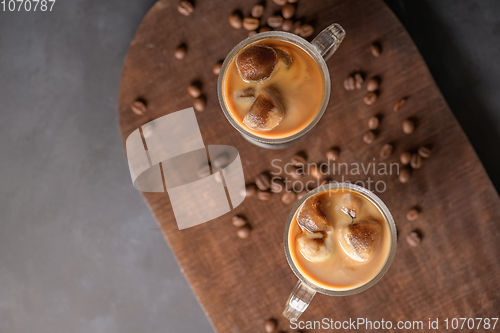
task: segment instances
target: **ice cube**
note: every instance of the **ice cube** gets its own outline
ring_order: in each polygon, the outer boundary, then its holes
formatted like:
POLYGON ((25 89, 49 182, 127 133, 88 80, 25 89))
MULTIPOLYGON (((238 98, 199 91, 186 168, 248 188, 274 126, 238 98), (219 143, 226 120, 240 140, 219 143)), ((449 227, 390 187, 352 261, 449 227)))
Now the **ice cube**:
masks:
POLYGON ((314 262, 322 262, 330 258, 334 252, 334 248, 331 233, 322 232, 314 233, 310 233, 306 231, 301 234, 297 237, 298 245, 300 253, 308 260, 314 262))
POLYGON ((342 198, 339 203, 340 208, 342 212, 348 215, 352 218, 356 218, 359 214, 363 205, 363 203, 362 199, 354 195, 350 194, 345 194, 342 198))
POLYGON ((278 61, 283 61, 284 64, 287 69, 291 68, 292 62, 293 64, 293 59, 288 51, 282 49, 276 48, 275 49, 278 57, 278 61))
POLYGON ((273 71, 278 60, 277 54, 274 48, 264 45, 255 45, 250 47, 239 55, 236 60, 236 65, 243 80, 249 82, 260 81, 269 78, 273 71))
POLYGON ((321 201, 317 196, 312 196, 307 199, 300 207, 296 218, 297 222, 302 229, 307 231, 310 233, 327 232, 333 230, 323 211, 323 206, 321 201))
POLYGON ((267 91, 262 91, 255 100, 244 118, 243 123, 252 129, 257 130, 270 130, 277 126, 281 121, 283 119, 284 115, 281 105, 273 95, 267 91))
POLYGON ((246 89, 236 91, 235 94, 236 99, 249 98, 254 98, 255 96, 255 91, 253 87, 247 87, 249 88, 244 88, 246 89))
POLYGON ((340 242, 341 246, 348 256, 357 261, 366 261, 371 258, 375 248, 379 241, 381 236, 381 232, 382 228, 378 222, 372 219, 366 219, 349 225, 341 230, 345 242, 340 242))

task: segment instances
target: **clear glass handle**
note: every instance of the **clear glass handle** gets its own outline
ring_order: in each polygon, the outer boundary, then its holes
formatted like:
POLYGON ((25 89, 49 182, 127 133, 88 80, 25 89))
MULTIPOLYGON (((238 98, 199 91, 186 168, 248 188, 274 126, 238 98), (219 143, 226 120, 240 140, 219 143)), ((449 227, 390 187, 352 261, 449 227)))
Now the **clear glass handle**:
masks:
POLYGON ((344 29, 338 24, 334 23, 326 28, 312 41, 312 45, 316 48, 323 57, 326 62, 338 48, 344 38, 346 33, 344 29))
POLYGON ((294 319, 298 319, 307 308, 316 293, 316 291, 312 289, 308 286, 299 280, 289 297, 283 313, 284 317, 290 320, 294 319))

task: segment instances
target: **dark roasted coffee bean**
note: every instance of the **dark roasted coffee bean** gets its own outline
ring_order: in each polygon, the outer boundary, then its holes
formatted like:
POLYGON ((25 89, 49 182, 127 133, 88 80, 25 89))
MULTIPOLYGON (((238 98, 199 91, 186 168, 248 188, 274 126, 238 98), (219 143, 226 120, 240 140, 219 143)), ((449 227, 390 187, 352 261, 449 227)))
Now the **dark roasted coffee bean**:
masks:
POLYGON ((201 94, 201 89, 198 83, 193 83, 189 85, 187 89, 188 93, 191 97, 196 98, 200 96, 201 94))
POLYGON ((274 3, 280 6, 282 6, 286 4, 287 2, 287 0, 273 0, 274 3))
POLYGON ((417 220, 419 215, 419 211, 415 208, 412 208, 407 212, 406 217, 408 221, 412 221, 412 222, 417 220))
POLYGON ((414 232, 410 232, 407 236, 406 239, 408 243, 411 247, 417 247, 421 242, 421 238, 419 234, 415 231, 412 231, 414 232))
POLYGON ((255 178, 255 183, 257 187, 258 188, 263 191, 265 191, 269 190, 270 186, 270 180, 268 176, 266 174, 262 173, 255 178))
POLYGON ((260 22, 258 19, 250 17, 248 17, 244 19, 242 24, 245 29, 250 31, 255 30, 259 28, 260 22))
POLYGON ((272 30, 273 29, 268 26, 263 26, 259 28, 259 33, 265 32, 272 31, 272 30))
POLYGON ((251 10, 251 16, 255 18, 259 18, 263 15, 264 11, 264 6, 262 4, 258 4, 254 6, 253 7, 251 10))
POLYGON ((357 89, 361 89, 364 81, 363 74, 361 73, 356 73, 354 74, 355 84, 355 88, 357 89))
POLYGON ((390 144, 388 143, 383 145, 380 151, 380 157, 383 158, 387 158, 391 155, 393 150, 393 146, 390 144))
POLYGON ((312 176, 317 179, 321 179, 323 175, 322 172, 321 167, 316 165, 311 165, 310 168, 310 172, 311 176, 312 176))
POLYGON ((241 29, 243 21, 242 17, 241 16, 238 12, 235 12, 230 15, 228 20, 230 25, 235 29, 241 29))
POLYGON ((177 8, 179 12, 183 15, 188 16, 194 11, 194 7, 192 3, 184 0, 179 2, 177 8))
POLYGON ((407 165, 410 164, 411 159, 411 155, 412 156, 410 152, 402 152, 400 156, 400 160, 403 165, 407 165))
POLYGON ((284 189, 285 191, 285 183, 280 179, 272 179, 270 185, 270 190, 274 193, 281 193, 284 189))
POLYGON ((185 57, 187 53, 187 48, 185 44, 182 44, 178 46, 174 52, 174 56, 175 58, 180 60, 184 58, 186 58, 185 57))
POLYGON ((407 119, 402 122, 402 129, 405 134, 410 134, 414 132, 415 127, 415 123, 411 119, 407 119))
POLYGON ((413 169, 420 169, 422 165, 422 158, 419 154, 415 153, 411 156, 410 164, 413 169))
POLYGON ((131 104, 131 109, 135 114, 139 115, 143 115, 147 110, 146 106, 143 101, 137 100, 131 104))
POLYGON ((290 204, 295 201, 296 197, 296 196, 295 192, 289 191, 288 191, 283 194, 281 199, 284 204, 290 204))
POLYGON ((401 99, 397 102, 396 103, 393 108, 395 112, 399 111, 404 105, 406 102, 407 98, 403 98, 401 99))
POLYGON ((222 65, 222 61, 220 61, 215 64, 214 65, 212 69, 212 70, 215 75, 219 75, 222 65))
POLYGON ((270 192, 262 191, 259 190, 257 193, 257 198, 262 201, 266 201, 270 199, 271 198, 271 194, 270 192))
POLYGON ((425 158, 429 158, 431 156, 431 152, 430 148, 423 146, 418 148, 418 153, 421 157, 425 158))
POLYGON ((370 118, 369 117, 368 123, 368 127, 370 130, 374 130, 378 128, 380 123, 380 121, 378 117, 374 116, 370 118))
POLYGON ((304 38, 306 38, 312 35, 314 31, 314 27, 309 24, 304 24, 298 27, 298 35, 299 35, 304 38))
POLYGON ((407 168, 402 168, 400 172, 398 178, 401 183, 406 183, 410 180, 411 176, 411 173, 409 169, 407 168))
POLYGON ((338 157, 340 153, 340 149, 336 147, 333 147, 326 152, 326 156, 329 161, 335 161, 338 157))
POLYGON ((278 28, 282 26, 284 20, 283 17, 282 17, 278 15, 273 15, 269 17, 268 16, 267 23, 268 25, 273 28, 278 28))
POLYGON ((296 3, 299 1, 297 0, 288 0, 288 3, 293 3, 291 4, 296 3))
POLYGON ((351 91, 355 89, 355 80, 353 76, 350 76, 344 80, 344 87, 347 91, 351 91))
POLYGON ((233 216, 231 220, 233 225, 236 227, 241 227, 247 224, 247 223, 246 219, 241 216, 235 215, 237 216, 233 216))
POLYGON ((198 96, 200 97, 195 98, 193 102, 193 109, 199 112, 203 112, 205 110, 206 104, 206 100, 204 96, 202 95, 198 96))
POLYGON ((264 329, 266 333, 273 333, 276 331, 277 327, 277 321, 274 319, 273 318, 266 320, 266 321, 264 325, 264 329))
POLYGON ((379 57, 382 51, 382 47, 381 47, 380 43, 376 42, 372 44, 370 48, 371 50, 372 55, 375 57, 379 57))
POLYGON ((246 186, 244 193, 242 193, 242 197, 243 195, 247 198, 254 196, 256 194, 257 188, 254 184, 250 184, 246 186))
POLYGON ((292 31, 293 27, 293 21, 291 19, 288 19, 284 20, 282 25, 281 28, 283 31, 288 32, 292 31))
POLYGON ((370 144, 375 140, 376 136, 374 132, 372 131, 367 131, 363 136, 363 141, 368 144, 370 144))
POLYGON ((290 176, 294 179, 296 180, 301 179, 304 175, 304 173, 303 168, 300 168, 294 167, 292 171, 290 172, 290 176))
POLYGON ((293 27, 291 31, 296 34, 299 34, 299 31, 302 24, 301 21, 296 21, 295 23, 294 21, 293 27))
POLYGON ((375 77, 368 80, 367 85, 367 90, 371 92, 377 91, 379 89, 380 83, 380 79, 376 77, 375 77))
POLYGON ((296 154, 292 156, 291 161, 292 165, 296 166, 297 167, 302 167, 306 165, 308 163, 303 155, 304 154, 296 154))
POLYGON ((245 225, 243 226, 238 228, 237 231, 237 236, 242 239, 244 239, 248 238, 251 232, 251 229, 249 225, 245 225))
POLYGON ((369 92, 364 96, 363 100, 365 104, 370 105, 374 104, 378 97, 376 92, 369 92))
POLYGON ((284 19, 289 19, 293 17, 295 13, 295 6, 292 4, 285 4, 282 8, 282 15, 284 19))

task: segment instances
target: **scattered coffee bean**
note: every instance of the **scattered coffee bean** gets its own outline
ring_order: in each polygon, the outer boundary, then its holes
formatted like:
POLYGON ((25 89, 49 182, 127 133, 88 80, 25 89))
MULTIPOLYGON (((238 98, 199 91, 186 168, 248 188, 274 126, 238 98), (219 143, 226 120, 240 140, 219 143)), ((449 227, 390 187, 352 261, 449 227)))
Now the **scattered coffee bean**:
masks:
POLYGON ((270 27, 277 28, 281 27, 283 23, 284 20, 283 17, 282 17, 278 15, 273 15, 269 17, 268 16, 267 23, 270 27))
POLYGON ((388 143, 386 144, 384 144, 381 149, 379 154, 381 158, 388 158, 392 153, 393 149, 393 145, 388 143))
POLYGON ((260 22, 258 19, 250 17, 248 17, 244 19, 242 24, 245 29, 250 31, 255 30, 259 28, 260 22))
POLYGON ((377 100, 377 96, 378 97, 376 92, 368 92, 364 97, 363 99, 364 103, 368 105, 372 105, 377 100))
POLYGON ((293 17, 295 13, 295 6, 292 4, 285 4, 282 8, 282 15, 284 19, 289 19, 293 17))
POLYGON ((233 216, 231 220, 233 225, 236 227, 241 227, 247 224, 247 223, 246 219, 241 216, 235 215, 237 216, 233 216))
POLYGON ((245 239, 249 237, 251 230, 250 226, 249 225, 245 225, 243 226, 238 228, 237 231, 237 236, 242 239, 245 239))
POLYGON ((406 151, 406 152, 401 153, 400 158, 400 160, 403 165, 407 165, 410 164, 411 158, 411 153, 406 151))
POLYGON ((181 44, 176 48, 174 52, 174 56, 175 58, 180 60, 184 59, 187 53, 187 48, 185 44, 181 44))
POLYGON ((258 33, 254 30, 248 32, 248 37, 250 37, 258 33))
POLYGON ((413 231, 408 234, 406 238, 408 244, 412 247, 417 247, 421 242, 421 238, 419 234, 417 232, 413 231))
MULTIPOLYGON (((266 320, 266 321, 264 325, 264 329, 266 333, 273 333, 276 331, 277 327, 277 321, 274 319, 273 318, 266 320)), ((276 3, 276 0, 275 1, 276 3)))
POLYGON ((251 10, 251 16, 255 18, 259 18, 263 15, 264 11, 264 6, 261 4, 256 4, 251 10))
POLYGON ((250 184, 246 186, 245 191, 245 197, 248 198, 254 196, 256 194, 257 188, 254 184, 250 184))
POLYGON ((219 75, 222 65, 222 61, 220 61, 215 64, 214 65, 212 69, 212 70, 215 75, 219 75))
POLYGON ((271 194, 270 192, 262 191, 259 190, 257 193, 257 198, 262 201, 266 201, 270 199, 271 198, 271 194))
POLYGON ((302 24, 301 21, 296 21, 293 25, 293 27, 291 31, 295 34, 299 34, 300 28, 302 24))
POLYGON ((402 122, 402 129, 405 134, 409 134, 413 133, 415 128, 415 124, 412 120, 408 119, 407 119, 402 122))
POLYGON ((306 165, 307 163, 307 162, 303 154, 296 154, 292 156, 291 161, 292 165, 293 165, 296 167, 302 167, 306 165))
POLYGON ((422 158, 419 154, 415 153, 413 155, 412 153, 410 164, 413 169, 420 169, 422 165, 422 158))
POLYGON ((177 8, 179 12, 183 15, 188 16, 194 11, 194 7, 192 3, 184 0, 179 2, 177 8))
POLYGON ((301 179, 304 175, 304 173, 303 168, 300 168, 294 167, 290 174, 291 178, 296 180, 301 179))
POLYGON ((422 146, 418 148, 418 153, 421 157, 425 158, 429 158, 431 156, 431 152, 430 148, 422 146))
POLYGON ((300 200, 303 196, 307 194, 307 191, 303 190, 305 191, 302 191, 296 194, 297 201, 298 200, 300 200))
POLYGON ((200 96, 201 94, 201 90, 200 85, 196 83, 193 83, 189 85, 187 89, 188 93, 191 97, 196 98, 200 96))
POLYGON ((375 57, 379 57, 382 51, 382 48, 379 42, 374 42, 370 47, 372 55, 375 57))
POLYGON ((131 105, 131 109, 135 114, 139 115, 143 115, 147 110, 145 103, 139 100, 135 100, 131 105))
POLYGON ((380 121, 378 117, 376 116, 372 116, 374 117, 369 118, 368 123, 368 127, 370 130, 374 130, 378 128, 380 123, 380 121))
POLYGON ((297 0, 288 0, 288 3, 296 3, 299 1, 297 0))
POLYGON ((272 31, 272 29, 268 26, 263 26, 259 28, 259 33, 270 31, 272 31))
POLYGON ((304 24, 298 27, 298 35, 299 35, 304 38, 306 38, 312 35, 314 31, 314 29, 312 25, 308 24, 304 24))
POLYGON ((287 0, 273 0, 274 3, 280 6, 284 6, 287 2, 287 0))
POLYGON ((203 112, 205 110, 206 104, 206 100, 204 96, 202 95, 198 96, 200 97, 195 98, 193 102, 193 109, 199 112, 203 112))
POLYGON ((363 141, 368 144, 370 144, 374 141, 376 137, 375 132, 371 131, 367 131, 363 136, 363 141))
POLYGON ((413 208, 409 210, 406 215, 407 220, 412 222, 417 220, 419 215, 419 211, 415 208, 413 208))
POLYGON ((313 177, 317 179, 321 179, 323 175, 322 174, 320 167, 316 165, 311 165, 310 169, 310 173, 313 177))
POLYGON ((296 197, 296 196, 295 192, 289 191, 288 191, 283 194, 281 199, 284 204, 290 204, 295 201, 296 197))
POLYGON ((285 188, 285 184, 282 180, 278 179, 273 179, 270 184, 270 188, 271 192, 276 193, 281 193, 285 188))
POLYGON ((255 183, 258 189, 265 191, 269 190, 270 186, 270 180, 267 174, 261 173, 255 179, 255 183))
POLYGON ((355 89, 355 78, 352 76, 350 76, 344 80, 344 87, 347 91, 351 91, 355 89))
POLYGON ((401 99, 394 105, 394 108, 393 108, 395 112, 399 111, 404 105, 406 102, 407 98, 406 97, 401 99))
POLYGON ((229 24, 235 29, 241 29, 243 21, 241 15, 237 12, 233 12, 229 17, 229 24))
POLYGON ((284 20, 282 25, 281 28, 283 31, 288 32, 292 31, 293 27, 293 21, 291 19, 288 19, 284 20))
POLYGON ((364 81, 363 75, 360 73, 356 73, 354 74, 355 84, 355 88, 357 89, 361 89, 364 81))
POLYGON ((380 83, 380 79, 376 77, 375 77, 368 80, 367 85, 367 90, 371 92, 377 91, 379 89, 380 83))
POLYGON ((326 156, 329 161, 335 161, 338 157, 340 153, 340 149, 336 147, 333 147, 326 152, 326 156))
POLYGON ((410 180, 411 176, 411 173, 409 169, 407 168, 402 168, 400 172, 398 178, 401 183, 406 183, 410 180))

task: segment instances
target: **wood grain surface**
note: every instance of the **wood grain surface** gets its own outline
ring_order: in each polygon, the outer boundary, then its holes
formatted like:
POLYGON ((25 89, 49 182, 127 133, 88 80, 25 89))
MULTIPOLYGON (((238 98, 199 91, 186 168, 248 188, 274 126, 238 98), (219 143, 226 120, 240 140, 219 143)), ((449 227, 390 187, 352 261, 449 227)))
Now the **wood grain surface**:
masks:
MULTIPOLYGON (((337 162, 354 163, 381 162, 379 151, 382 145, 389 142, 395 146, 394 153, 382 162, 397 163, 401 152, 415 149, 422 145, 432 145, 432 157, 425 160, 421 169, 414 170, 408 184, 401 184, 395 175, 343 175, 350 181, 371 179, 386 182, 387 189, 379 195, 393 213, 398 229, 399 237, 396 257, 386 276, 375 286, 360 294, 347 297, 330 297, 318 294, 300 320, 366 318, 373 320, 422 320, 427 328, 428 318, 441 318, 440 331, 445 331, 443 319, 458 317, 500 317, 500 200, 474 151, 439 91, 418 51, 404 28, 383 2, 376 0, 359 0, 299 1, 296 16, 314 23, 316 34, 333 22, 340 23, 348 33, 344 42, 328 63, 332 80, 331 100, 324 116, 311 135, 294 147, 278 151, 265 150, 248 143, 227 122, 218 103, 216 87, 217 77, 212 72, 213 63, 223 59, 232 47, 247 36, 247 31, 230 28, 227 18, 235 8, 248 15, 254 3, 233 0, 196 1, 195 12, 189 18, 178 14, 176 1, 160 1, 147 13, 131 43, 124 66, 119 96, 119 119, 123 141, 136 128, 158 117, 192 106, 193 101, 185 89, 194 80, 201 80, 207 100, 206 111, 196 114, 205 145, 230 144, 239 150, 247 183, 251 183, 258 173, 275 170, 270 164, 273 159, 282 159, 277 164, 284 165, 295 152, 305 151, 310 162, 326 162, 325 152, 332 146, 339 146, 342 151, 337 162), (342 80, 358 69, 368 77, 379 76, 382 80, 379 99, 368 107, 361 101, 367 89, 345 91, 342 80), (363 143, 362 136, 367 130, 367 118, 377 114, 383 119, 376 140, 370 145, 363 143), (139 97, 147 102, 148 110, 142 117, 131 112, 130 104, 139 97), (409 136, 401 131, 401 121, 411 117, 418 123, 415 132, 409 136), (420 246, 413 248, 405 240, 407 233, 417 229, 423 237, 420 246), (172 56, 179 43, 186 43, 189 49, 185 59, 179 61, 172 56), (406 212, 415 205, 422 210, 416 222, 406 221, 406 212), (379 40, 384 50, 379 58, 372 57, 369 45, 379 40), (402 97, 408 97, 407 103, 398 113, 392 107, 402 97)), ((179 232, 167 194, 144 193, 145 199, 209 319, 217 332, 263 332, 263 322, 271 316, 278 319, 280 329, 290 331, 288 323, 281 315, 287 298, 297 280, 287 264, 283 249, 283 227, 292 206, 283 204, 280 195, 274 193, 268 202, 249 197, 232 212, 207 223, 179 232), (246 216, 252 227, 251 237, 244 240, 238 238, 230 220, 235 213, 246 216)), ((264 18, 280 8, 269 0, 264 18)), ((342 174, 329 177, 341 181, 342 174)))

